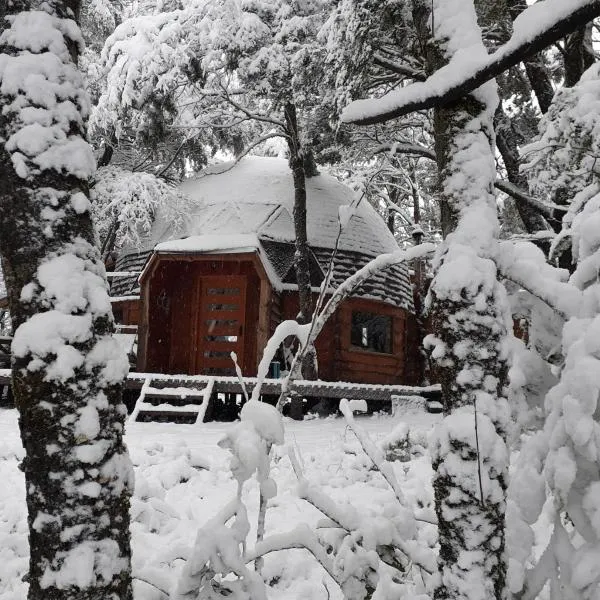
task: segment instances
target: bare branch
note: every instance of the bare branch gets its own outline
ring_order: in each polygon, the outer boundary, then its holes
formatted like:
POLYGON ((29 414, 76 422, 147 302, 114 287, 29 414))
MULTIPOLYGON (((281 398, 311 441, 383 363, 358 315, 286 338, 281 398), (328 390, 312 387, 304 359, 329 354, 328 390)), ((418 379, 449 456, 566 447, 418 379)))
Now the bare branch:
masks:
POLYGON ((254 113, 231 98, 231 96, 227 90, 223 87, 224 100, 236 109, 244 114, 249 118, 256 121, 261 122, 268 123, 275 126, 279 127, 285 130, 285 126, 284 122, 273 118, 262 115, 258 113, 254 113))
POLYGON ((135 576, 134 574, 133 579, 139 581, 140 581, 146 584, 155 589, 166 597, 168 598, 169 597, 169 593, 167 591, 148 580, 140 576, 135 576))
POLYGON ((291 549, 304 549, 310 552, 317 561, 337 584, 341 588, 343 583, 335 569, 331 558, 316 536, 308 526, 303 524, 298 526, 290 532, 281 534, 274 534, 256 544, 254 550, 245 556, 245 560, 249 562, 256 560, 269 553, 291 549))
POLYGON ((495 187, 513 198, 519 202, 523 202, 544 216, 549 219, 560 221, 563 215, 568 211, 568 207, 552 203, 545 203, 531 196, 515 185, 505 180, 496 180, 495 187))
MULTIPOLYGON (((530 195, 516 185, 506 180, 498 179, 494 184, 497 189, 505 193, 517 201, 526 204, 548 219, 560 221, 562 217, 567 211, 567 207, 552 203, 543 202, 530 195)), ((410 154, 436 161, 435 151, 418 144, 398 143, 395 144, 382 144, 376 147, 372 152, 373 156, 377 154, 384 153, 410 154)))
POLYGON ((386 152, 393 154, 411 154, 435 161, 436 159, 435 152, 424 146, 418 144, 400 143, 394 143, 390 144, 381 144, 374 149, 372 153, 374 155, 386 152))
POLYGON ((540 262, 530 259, 526 256, 521 258, 512 242, 503 242, 498 245, 491 258, 495 263, 499 273, 503 278, 513 282, 546 304, 565 320, 576 314, 580 304, 582 296, 581 291, 571 284, 556 279, 545 273, 543 269, 552 269, 545 262, 543 267, 540 262))
POLYGON ((405 64, 399 63, 384 56, 380 53, 375 53, 373 60, 376 65, 386 69, 396 74, 412 78, 417 81, 425 81, 426 77, 425 73, 417 70, 405 64))

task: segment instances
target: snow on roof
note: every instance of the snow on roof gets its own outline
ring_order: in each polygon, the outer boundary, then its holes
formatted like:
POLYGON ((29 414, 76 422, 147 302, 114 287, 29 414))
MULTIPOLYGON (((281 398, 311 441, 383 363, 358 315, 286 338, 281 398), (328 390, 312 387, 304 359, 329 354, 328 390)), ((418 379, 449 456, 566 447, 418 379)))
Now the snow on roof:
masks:
POLYGON ((236 235, 220 234, 207 234, 209 235, 193 236, 182 239, 173 240, 160 243, 155 247, 155 251, 162 253, 169 253, 204 252, 208 253, 218 251, 219 253, 253 251, 259 248, 260 244, 258 238, 255 234, 240 234, 236 235))
MULTIPOLYGON (((183 228, 176 236, 180 238, 196 236, 200 251, 204 242, 198 236, 254 234, 273 241, 290 242, 294 240, 293 214, 294 192, 292 175, 286 160, 277 158, 247 157, 236 164, 229 163, 206 170, 202 176, 187 180, 180 189, 191 198, 194 206, 183 228)), ((333 248, 339 227, 338 220, 339 207, 350 204, 355 198, 354 192, 329 175, 323 174, 307 179, 307 228, 309 243, 313 247, 333 248)), ((398 249, 397 243, 381 218, 367 202, 363 200, 353 214, 340 239, 340 248, 373 256, 398 249)), ((159 225, 153 231, 153 242, 158 243, 171 239, 170 229, 159 225)))

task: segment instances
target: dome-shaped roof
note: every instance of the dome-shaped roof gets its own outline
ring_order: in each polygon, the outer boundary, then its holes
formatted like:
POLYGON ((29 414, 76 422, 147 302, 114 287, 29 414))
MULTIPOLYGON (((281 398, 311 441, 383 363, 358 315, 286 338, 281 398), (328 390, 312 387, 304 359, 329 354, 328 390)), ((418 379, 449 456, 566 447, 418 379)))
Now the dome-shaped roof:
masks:
MULTIPOLYGON (((154 244, 171 240, 204 236, 230 236, 256 234, 259 238, 280 242, 294 242, 293 214, 294 192, 292 175, 286 160, 277 158, 247 157, 235 164, 227 163, 205 170, 201 176, 189 179, 181 185, 181 190, 192 199, 192 205, 183 228, 176 232, 160 223, 159 217, 152 237, 154 244)), ((354 192, 329 175, 323 174, 307 179, 307 233, 310 246, 330 249, 334 247, 339 228, 339 208, 358 200, 354 192)), ((343 230, 339 245, 340 249, 374 256, 399 249, 397 243, 382 219, 364 199, 358 205, 343 230)), ((193 239, 188 239, 186 245, 187 250, 193 249, 193 239)), ((197 239, 200 250, 206 240, 197 239)), ((172 249, 177 246, 169 244, 172 249)))

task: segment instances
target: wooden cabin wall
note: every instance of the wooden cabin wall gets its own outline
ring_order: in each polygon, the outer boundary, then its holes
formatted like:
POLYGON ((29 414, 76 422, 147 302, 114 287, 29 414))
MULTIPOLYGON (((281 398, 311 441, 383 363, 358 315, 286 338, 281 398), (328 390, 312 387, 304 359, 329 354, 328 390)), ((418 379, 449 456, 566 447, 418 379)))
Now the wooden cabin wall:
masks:
POLYGON ((167 373, 169 356, 170 340, 170 318, 171 310, 170 289, 173 283, 168 262, 160 262, 153 265, 146 279, 142 282, 141 293, 142 302, 140 320, 138 331, 138 371, 146 372, 167 373))
MULTIPOLYGON (((138 370, 154 372, 194 374, 201 371, 197 357, 198 348, 199 282, 203 276, 243 275, 247 278, 246 309, 244 328, 244 355, 241 361, 244 376, 254 376, 264 348, 275 328, 282 320, 295 318, 298 312, 298 297, 296 292, 274 292, 256 254, 247 255, 159 256, 150 266, 142 285, 142 307, 139 334, 138 370)), ((376 301, 356 298, 351 298, 344 301, 317 338, 316 344, 319 361, 319 376, 322 380, 382 384, 420 384, 420 335, 414 315, 400 308, 376 301), (353 311, 357 311, 390 316, 392 320, 392 353, 385 354, 351 346, 351 324, 353 311)))
POLYGON ((140 320, 140 305, 141 303, 139 299, 128 299, 126 300, 112 299, 112 308, 116 323, 124 325, 138 325, 140 320))
MULTIPOLYGON (((403 309, 380 302, 356 298, 351 298, 344 301, 333 316, 327 323, 317 339, 316 345, 319 363, 319 377, 325 380, 380 384, 417 384, 419 375, 418 361, 420 357, 417 344, 419 336, 414 324, 409 326, 409 322, 416 321, 414 316, 403 309), (373 313, 392 317, 392 353, 388 354, 379 353, 355 347, 351 345, 351 324, 353 311, 373 313)), ((298 310, 297 294, 285 291, 282 295, 282 319, 294 319, 298 310)))
MULTIPOLYGON (((337 316, 335 313, 327 322, 317 339, 315 344, 318 358, 319 378, 325 380, 332 381, 341 380, 336 377, 334 366, 335 352, 336 343, 332 343, 336 336, 336 326, 337 316)), ((297 292, 290 292, 286 291, 281 293, 281 320, 295 319, 299 311, 299 300, 297 292)), ((317 294, 313 294, 313 307, 317 299, 317 294)))
POLYGON ((168 366, 167 373, 178 374, 192 374, 195 366, 195 352, 197 289, 196 269, 194 263, 186 261, 173 261, 169 270, 169 279, 171 284, 168 290, 169 296, 169 311, 168 324, 170 331, 170 342, 168 348, 168 366))
POLYGON ((239 255, 168 256, 155 258, 155 262, 143 284, 143 304, 141 334, 145 339, 140 344, 140 353, 138 359, 138 370, 176 374, 195 374, 201 371, 201 359, 197 359, 200 309, 199 284, 204 276, 243 276, 247 278, 245 322, 243 326, 244 344, 243 356, 238 357, 244 376, 256 375, 256 367, 260 358, 258 354, 259 342, 266 344, 269 335, 268 306, 270 299, 270 287, 262 270, 257 267, 258 258, 255 254, 239 255))
POLYGON ((405 383, 404 378, 406 354, 406 322, 406 313, 403 309, 379 302, 355 298, 350 298, 342 303, 339 309, 339 341, 334 368, 338 378, 342 381, 360 382, 378 384, 396 384, 405 383), (386 354, 369 351, 352 346, 351 341, 352 311, 357 311, 388 316, 392 317, 392 353, 386 354))
POLYGON ((253 369, 252 373, 256 373, 261 359, 262 359, 263 351, 274 330, 272 312, 276 294, 274 292, 270 282, 266 276, 260 279, 259 302, 256 343, 254 361, 251 365, 253 369))

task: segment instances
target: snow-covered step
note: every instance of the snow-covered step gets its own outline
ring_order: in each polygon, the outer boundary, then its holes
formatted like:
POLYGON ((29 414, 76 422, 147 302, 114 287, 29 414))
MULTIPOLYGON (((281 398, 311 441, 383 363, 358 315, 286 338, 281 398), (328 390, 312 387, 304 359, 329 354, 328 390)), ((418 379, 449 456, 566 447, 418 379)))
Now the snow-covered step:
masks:
POLYGON ((189 423, 203 422, 207 407, 213 392, 214 380, 208 377, 205 381, 186 381, 176 387, 168 387, 168 383, 158 377, 156 381, 149 374, 144 381, 137 401, 134 410, 130 416, 129 421, 166 420, 189 423))
POLYGON ((156 405, 145 402, 143 402, 140 408, 140 412, 163 412, 167 411, 175 413, 182 413, 186 412, 193 413, 197 415, 200 409, 200 405, 196 404, 189 404, 178 406, 173 405, 164 403, 156 405))
POLYGON ((184 387, 172 388, 163 388, 149 387, 146 392, 145 397, 155 397, 159 398, 168 397, 191 398, 204 398, 206 388, 200 389, 192 389, 184 387))
POLYGON ((137 419, 143 421, 175 421, 179 423, 187 423, 192 424, 196 422, 202 405, 187 404, 180 406, 175 406, 171 404, 161 404, 155 405, 143 402, 138 413, 137 419))
POLYGON ((427 402, 427 411, 430 413, 439 413, 443 412, 443 404, 440 402, 436 400, 431 400, 427 402))

